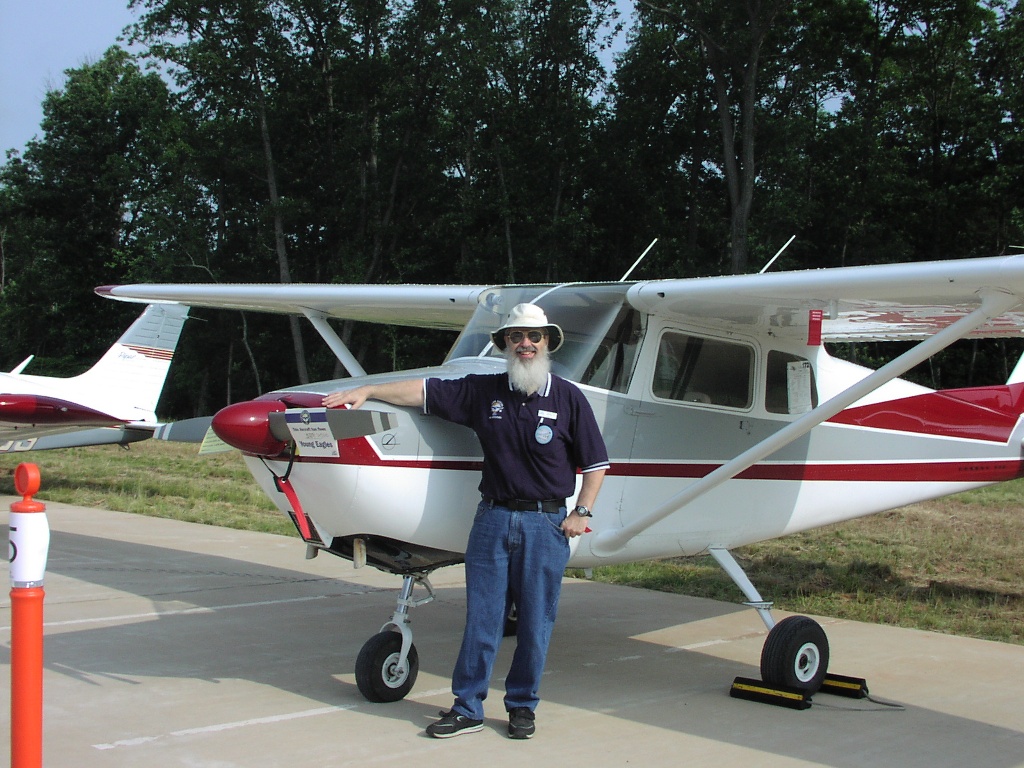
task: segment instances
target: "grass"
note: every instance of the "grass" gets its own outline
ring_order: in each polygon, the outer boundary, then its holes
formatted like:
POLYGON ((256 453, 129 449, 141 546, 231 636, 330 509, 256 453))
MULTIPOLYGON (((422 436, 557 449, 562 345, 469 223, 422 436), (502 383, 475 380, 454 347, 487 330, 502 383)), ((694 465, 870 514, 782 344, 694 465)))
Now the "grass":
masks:
POLYGON ((151 440, 134 444, 127 450, 113 445, 48 451, 0 457, 0 493, 14 494, 13 470, 22 461, 36 463, 41 473, 40 500, 68 503, 213 525, 280 534, 294 534, 294 527, 276 508, 256 485, 237 451, 199 456, 195 445, 167 443, 151 440))
MULTIPOLYGON (((1024 540, 1020 535, 1024 502, 1024 481, 1014 481, 734 550, 734 554, 760 592, 782 610, 900 626, 1020 644, 1024 644, 1024 540)), ((594 578, 606 582, 742 602, 742 594, 709 556, 595 568, 594 578)))
MULTIPOLYGON (((1024 644, 1024 539, 1021 535, 1024 480, 1007 483, 735 550, 734 554, 760 591, 780 609, 1024 644)), ((133 445, 129 452, 110 446, 0 456, 0 493, 14 494, 13 470, 21 460, 38 464, 43 478, 39 499, 294 536, 294 527, 256 486, 237 452, 198 456, 194 446, 149 441, 133 445)), ((595 568, 593 577, 601 581, 738 602, 744 597, 709 556, 595 568)))

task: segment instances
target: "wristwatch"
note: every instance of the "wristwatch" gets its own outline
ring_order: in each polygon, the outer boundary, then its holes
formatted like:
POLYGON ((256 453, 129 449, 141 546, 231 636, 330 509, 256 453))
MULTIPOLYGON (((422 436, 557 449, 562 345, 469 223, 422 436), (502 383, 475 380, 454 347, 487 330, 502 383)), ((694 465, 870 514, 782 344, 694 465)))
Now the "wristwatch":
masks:
POLYGON ((573 511, 579 516, 582 517, 589 518, 593 516, 591 511, 585 506, 577 505, 573 511))

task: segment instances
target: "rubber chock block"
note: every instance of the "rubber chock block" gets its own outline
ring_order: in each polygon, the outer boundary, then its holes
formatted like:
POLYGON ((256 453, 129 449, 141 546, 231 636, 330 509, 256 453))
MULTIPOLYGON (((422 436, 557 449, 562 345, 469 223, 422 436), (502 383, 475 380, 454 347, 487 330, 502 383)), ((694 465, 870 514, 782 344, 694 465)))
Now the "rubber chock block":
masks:
POLYGON ((849 677, 830 673, 825 676, 820 690, 825 693, 852 698, 866 698, 868 695, 868 688, 865 680, 861 678, 849 677))
POLYGON ((811 705, 810 698, 806 691, 765 683, 759 680, 736 677, 730 689, 730 697, 742 699, 800 710, 808 709, 811 705))

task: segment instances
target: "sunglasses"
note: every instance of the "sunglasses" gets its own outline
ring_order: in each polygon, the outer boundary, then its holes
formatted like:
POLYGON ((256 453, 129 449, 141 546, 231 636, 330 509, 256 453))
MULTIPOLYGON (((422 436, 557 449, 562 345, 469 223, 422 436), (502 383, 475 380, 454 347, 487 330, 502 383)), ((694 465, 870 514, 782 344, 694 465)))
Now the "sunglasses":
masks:
POLYGON ((530 342, 536 344, 540 342, 547 334, 538 330, 534 330, 529 332, 517 331, 513 331, 506 333, 506 337, 512 344, 518 344, 523 341, 524 338, 528 338, 530 342))

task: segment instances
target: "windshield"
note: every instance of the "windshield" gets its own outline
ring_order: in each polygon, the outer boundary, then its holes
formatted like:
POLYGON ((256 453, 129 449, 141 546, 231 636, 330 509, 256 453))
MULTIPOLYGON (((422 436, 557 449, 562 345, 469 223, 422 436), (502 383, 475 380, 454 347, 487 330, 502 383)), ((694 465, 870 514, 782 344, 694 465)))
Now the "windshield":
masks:
POLYGON ((472 318, 458 338, 447 359, 483 356, 502 357, 502 353, 491 344, 491 333, 501 326, 513 306, 524 302, 534 303, 543 308, 549 321, 561 327, 564 335, 563 345, 552 356, 552 370, 560 376, 580 383, 622 392, 628 388, 642 331, 640 314, 625 301, 629 284, 569 284, 558 286, 513 286, 497 288, 484 294, 472 318))

